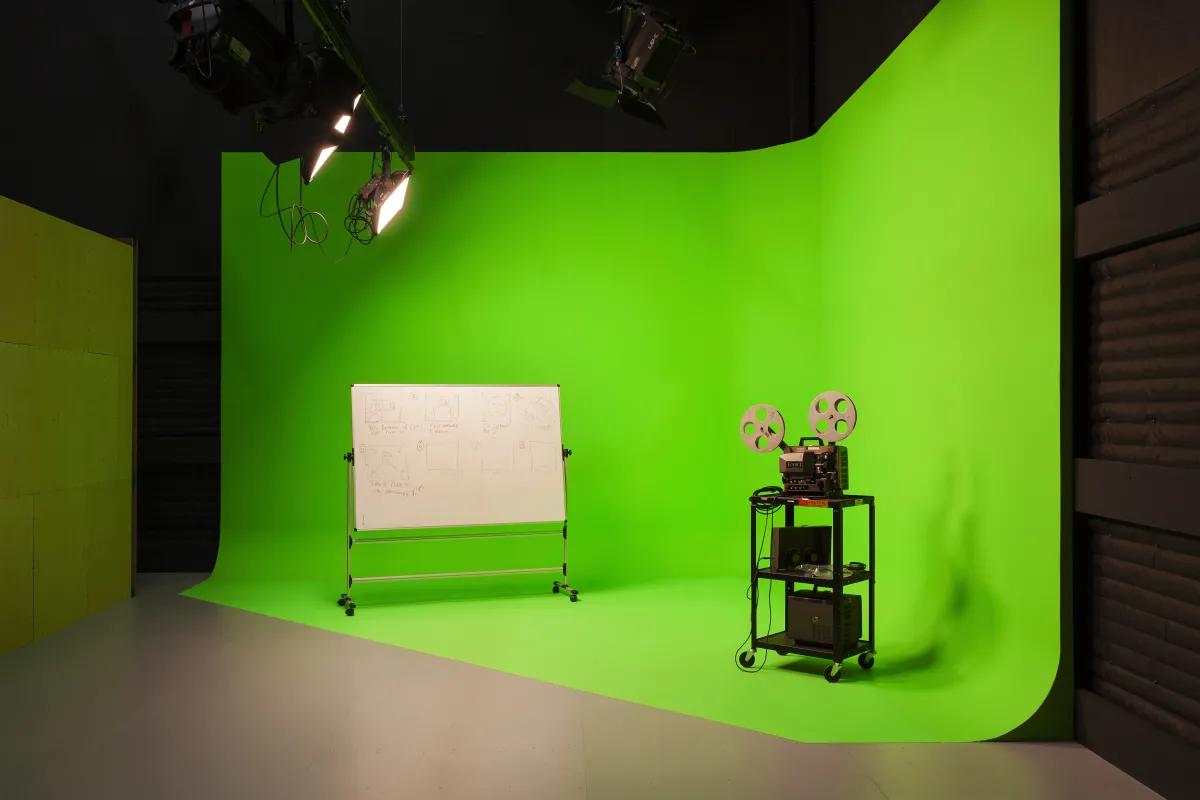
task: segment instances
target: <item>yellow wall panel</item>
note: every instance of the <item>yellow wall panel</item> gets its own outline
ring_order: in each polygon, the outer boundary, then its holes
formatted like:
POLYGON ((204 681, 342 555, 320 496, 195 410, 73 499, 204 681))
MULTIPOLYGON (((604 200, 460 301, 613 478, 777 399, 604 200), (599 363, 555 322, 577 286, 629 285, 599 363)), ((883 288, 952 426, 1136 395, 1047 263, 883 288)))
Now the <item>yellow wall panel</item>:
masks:
POLYGON ((116 460, 111 473, 117 477, 131 476, 133 468, 134 430, 134 413, 128 411, 134 408, 135 391, 134 374, 134 360, 132 356, 116 359, 117 379, 117 407, 119 411, 116 448, 116 460))
POLYGON ((39 639, 83 619, 87 613, 87 488, 78 487, 35 495, 33 504, 34 546, 34 637, 39 639))
POLYGON ((30 496, 0 498, 0 609, 0 655, 29 643, 33 638, 33 503, 30 496))
POLYGON ((133 248, 129 245, 111 240, 106 240, 95 245, 88 263, 86 281, 90 301, 86 318, 88 351, 126 358, 133 356, 135 305, 134 276, 132 268, 133 248))
POLYGON ((37 272, 30 267, 31 253, 39 240, 29 235, 29 227, 36 212, 0 196, 0 242, 4 243, 0 252, 0 342, 33 344, 35 340, 35 303, 37 295, 37 272))
POLYGON ((30 352, 30 386, 32 409, 31 427, 34 433, 26 463, 27 468, 21 493, 37 494, 67 487, 59 462, 62 456, 60 449, 66 438, 62 430, 66 416, 64 409, 66 402, 63 396, 64 387, 60 377, 63 371, 63 351, 35 346, 30 352))
POLYGON ((35 309, 37 346, 62 350, 87 351, 87 319, 89 314, 86 279, 88 254, 79 241, 78 230, 71 226, 64 230, 50 231, 44 223, 35 227, 34 234, 38 238, 32 255, 37 271, 37 292, 35 309))
POLYGON ((87 556, 87 614, 93 614, 129 598, 131 565, 131 508, 132 482, 127 479, 88 486, 86 490, 86 508, 88 531, 87 556))
POLYGON ((34 348, 0 342, 0 499, 30 493, 29 460, 36 438, 34 404, 32 355, 34 348))
POLYGON ((0 617, 0 652, 51 633, 129 597, 132 529, 132 470, 134 383, 134 248, 0 197, 0 617))

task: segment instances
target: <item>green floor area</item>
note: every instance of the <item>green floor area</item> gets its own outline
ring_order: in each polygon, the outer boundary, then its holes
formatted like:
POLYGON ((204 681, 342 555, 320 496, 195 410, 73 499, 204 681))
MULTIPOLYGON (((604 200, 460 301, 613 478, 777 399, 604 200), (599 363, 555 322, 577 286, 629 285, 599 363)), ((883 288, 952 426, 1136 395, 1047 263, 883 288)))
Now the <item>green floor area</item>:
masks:
MULTIPOLYGON (((335 603, 340 587, 305 583, 210 580, 186 592, 191 597, 370 640, 398 646, 598 694, 805 742, 940 742, 980 740, 1002 735, 1026 720, 1040 704, 1054 676, 1028 667, 1049 662, 1033 640, 1023 647, 1020 630, 996 630, 1005 646, 955 648, 954 640, 915 642, 893 619, 878 633, 876 666, 868 673, 849 663, 839 684, 828 684, 819 673, 828 662, 771 654, 761 672, 746 675, 735 666, 734 654, 749 632, 745 583, 734 580, 688 580, 591 591, 583 585, 578 604, 551 594, 547 576, 525 578, 428 581, 355 587, 357 615, 349 619, 335 603)), ((781 603, 775 594, 775 630, 781 626, 781 603)))

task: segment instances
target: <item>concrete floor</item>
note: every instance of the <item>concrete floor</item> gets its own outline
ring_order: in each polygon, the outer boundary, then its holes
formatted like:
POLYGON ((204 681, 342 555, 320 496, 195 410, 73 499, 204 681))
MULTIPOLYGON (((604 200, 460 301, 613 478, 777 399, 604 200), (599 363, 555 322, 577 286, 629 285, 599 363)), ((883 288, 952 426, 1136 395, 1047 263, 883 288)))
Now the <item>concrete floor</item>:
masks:
POLYGON ((177 596, 200 576, 140 576, 138 598, 0 659, 0 798, 332 799, 337 798, 737 798, 749 796, 889 800, 1088 798, 1092 800, 1140 800, 1159 796, 1076 744, 818 745, 797 743, 177 596))

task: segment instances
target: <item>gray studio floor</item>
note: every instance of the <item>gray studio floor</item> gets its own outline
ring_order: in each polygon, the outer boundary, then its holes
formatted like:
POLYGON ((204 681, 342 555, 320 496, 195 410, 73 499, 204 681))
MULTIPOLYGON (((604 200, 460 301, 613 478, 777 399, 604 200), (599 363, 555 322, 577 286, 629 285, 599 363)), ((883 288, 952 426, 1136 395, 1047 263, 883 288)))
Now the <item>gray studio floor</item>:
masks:
POLYGON ((142 576, 138 598, 0 659, 0 798, 256 798, 727 798, 760 797, 934 800, 941 798, 1131 798, 1158 796, 1075 744, 845 745, 801 744, 180 597, 177 592, 200 579, 194 576, 142 576))

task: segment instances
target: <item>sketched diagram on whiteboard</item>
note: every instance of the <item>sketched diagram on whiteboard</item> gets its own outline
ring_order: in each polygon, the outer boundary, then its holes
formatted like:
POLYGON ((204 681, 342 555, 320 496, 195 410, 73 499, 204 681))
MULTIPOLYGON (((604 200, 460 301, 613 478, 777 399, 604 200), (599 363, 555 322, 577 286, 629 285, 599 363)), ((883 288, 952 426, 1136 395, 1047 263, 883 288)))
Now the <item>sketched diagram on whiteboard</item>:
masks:
POLYGON ((525 421, 535 427, 547 428, 553 426, 556 408, 553 400, 547 397, 537 397, 527 405, 524 411, 525 421))
POLYGON ((424 444, 423 448, 426 456, 426 470, 448 470, 453 471, 459 469, 459 442, 431 442, 424 444))
POLYGON ((459 417, 459 395, 455 393, 426 393, 425 398, 425 419, 430 422, 456 422, 459 417))
POLYGON ((364 401, 364 419, 366 423, 401 422, 401 405, 391 398, 367 394, 364 401))
POLYGON ((529 441, 531 468, 532 472, 557 472, 561 463, 562 453, 558 445, 553 442, 529 441))
POLYGON ((360 445, 358 462, 359 466, 366 469, 371 490, 374 494, 405 496, 412 496, 422 488, 411 483, 406 450, 403 445, 360 445))
POLYGON ((480 453, 482 457, 482 468, 486 471, 511 471, 515 469, 515 449, 512 442, 492 441, 480 442, 480 453))
POLYGON ((509 395, 501 393, 491 394, 478 394, 482 408, 482 421, 486 424, 503 425, 511 423, 511 409, 509 395))

